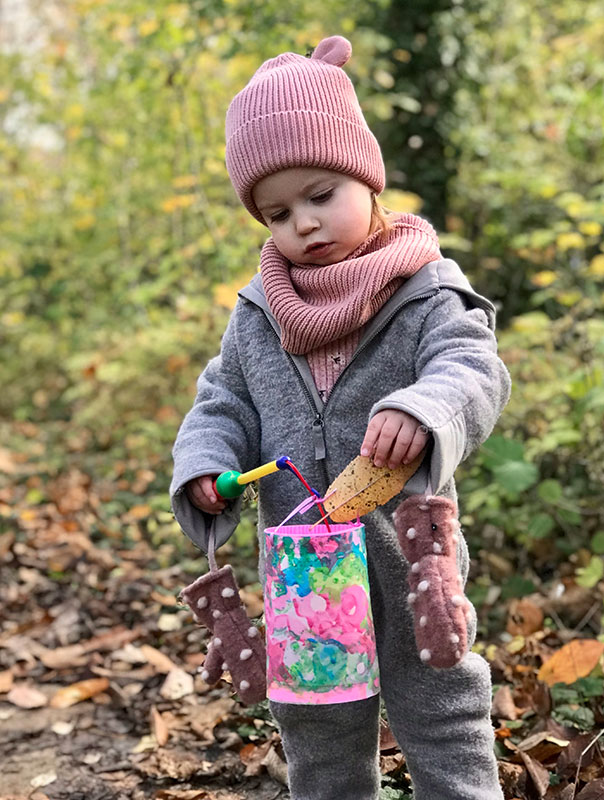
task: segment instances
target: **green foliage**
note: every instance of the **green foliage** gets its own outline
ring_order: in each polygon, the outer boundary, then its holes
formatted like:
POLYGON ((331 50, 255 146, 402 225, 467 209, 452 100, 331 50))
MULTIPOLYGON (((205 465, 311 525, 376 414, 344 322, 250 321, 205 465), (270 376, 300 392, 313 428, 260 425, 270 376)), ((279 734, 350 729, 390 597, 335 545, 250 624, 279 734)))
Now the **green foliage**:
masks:
POLYGON ((576 581, 578 585, 587 588, 592 588, 597 585, 604 575, 604 562, 601 557, 597 555, 593 555, 590 560, 589 564, 585 567, 581 567, 577 569, 577 574, 576 581))
POLYGON ((360 75, 360 93, 369 123, 382 147, 390 186, 418 195, 423 200, 422 211, 438 228, 444 228, 447 209, 447 185, 456 168, 448 133, 465 41, 463 13, 452 0, 416 0, 411 11, 408 3, 393 0, 381 10, 368 9, 365 19, 367 25, 384 34, 376 41, 376 53, 367 76, 360 75))
MULTIPOLYGON (((467 516, 465 527, 475 548, 481 546, 484 524, 500 531, 510 544, 538 557, 545 571, 582 548, 595 553, 604 548, 603 525, 604 488, 602 471, 604 410, 599 402, 604 384, 601 360, 593 356, 604 351, 604 324, 599 320, 586 317, 580 304, 561 319, 551 322, 544 313, 530 312, 513 319, 509 329, 500 334, 501 353, 511 372, 513 383, 512 397, 496 432, 461 471, 460 492, 464 496, 463 511, 467 516)), ((578 578, 587 587, 597 584, 600 555, 578 578)))
POLYGON ((503 322, 534 307, 543 308, 551 317, 562 317, 577 301, 587 301, 592 314, 602 308, 604 203, 604 141, 601 123, 604 113, 604 67, 598 51, 604 28, 600 2, 564 0, 553 5, 545 0, 504 5, 493 0, 456 9, 466 42, 449 130, 451 153, 456 155, 457 174, 450 184, 448 227, 451 247, 458 249, 466 267, 500 304, 503 322))
MULTIPOLYGON (((188 3, 84 0, 62 5, 60 15, 39 0, 31 2, 33 29, 43 33, 35 52, 7 36, 0 49, 0 377, 0 419, 44 424, 42 469, 55 474, 77 453, 91 453, 100 471, 112 472, 114 461, 132 456, 155 463, 158 500, 165 509, 170 444, 193 396, 196 376, 217 349, 236 291, 254 272, 266 231, 239 206, 224 168, 224 117, 228 102, 265 58, 288 49, 304 53, 325 36, 338 31, 352 39, 354 56, 348 68, 368 117, 383 144, 391 186, 408 191, 397 196, 437 221, 445 254, 456 256, 477 287, 498 302, 500 351, 513 376, 513 396, 492 438, 459 470, 463 522, 475 555, 484 545, 485 532, 502 542, 510 561, 549 576, 559 563, 580 554, 578 581, 588 588, 600 581, 604 548, 604 286, 604 140, 602 134, 604 69, 599 46, 604 24, 597 0, 502 4, 427 0, 409 6, 396 0, 309 2, 291 7, 276 0, 192 0, 188 3)), ((535 576, 521 573, 504 583, 504 596, 520 596, 533 586, 535 576)), ((252 508, 238 535, 252 559, 254 512, 252 508)), ((10 441, 17 453, 33 447, 31 431, 10 441)), ((488 594, 488 579, 472 587, 477 597, 488 594)), ((125 508, 131 496, 116 499, 125 508)))
POLYGON ((335 0, 328 11, 318 0, 311 0, 291 11, 273 0, 260 5, 243 0, 191 3, 78 0, 54 15, 43 2, 32 2, 32 27, 43 34, 43 45, 32 54, 24 44, 0 50, 0 169, 0 289, 1 295, 0 378, 7 389, 0 398, 0 414, 38 420, 71 416, 74 401, 80 410, 92 394, 96 411, 108 409, 114 418, 152 394, 172 395, 173 380, 164 381, 167 355, 183 355, 191 366, 187 371, 187 385, 217 347, 225 319, 212 307, 212 288, 216 283, 245 282, 255 271, 265 229, 253 221, 237 201, 224 168, 224 120, 227 104, 263 58, 281 49, 305 50, 334 27, 351 31, 356 4, 335 0), (78 370, 80 365, 88 376, 98 360, 104 365, 100 395, 78 370))
POLYGON ((507 599, 522 597, 532 593, 536 590, 535 584, 530 580, 517 575, 513 575, 503 581, 501 595, 502 600, 509 600, 507 599))
POLYGON ((399 788, 397 780, 389 776, 382 776, 382 783, 379 794, 379 800, 412 800, 412 794, 404 788, 399 788))
POLYGON ((600 676, 591 676, 578 679, 573 685, 555 684, 551 689, 551 694, 554 705, 552 715, 557 722, 586 731, 592 730, 595 725, 595 715, 601 713, 601 702, 604 691, 604 679, 600 676))

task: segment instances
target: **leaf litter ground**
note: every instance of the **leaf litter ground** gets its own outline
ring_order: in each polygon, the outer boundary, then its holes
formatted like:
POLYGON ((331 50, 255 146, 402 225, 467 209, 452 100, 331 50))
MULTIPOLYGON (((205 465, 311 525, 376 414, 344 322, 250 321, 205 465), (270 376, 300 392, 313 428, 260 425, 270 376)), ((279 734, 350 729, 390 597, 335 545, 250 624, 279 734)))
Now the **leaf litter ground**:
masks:
MULTIPOLYGON (((0 754, 2 761, 0 799, 101 800, 275 800, 288 797, 280 738, 264 703, 249 709, 238 702, 227 677, 214 689, 206 685, 199 675, 209 634, 193 624, 189 611, 176 603, 180 589, 208 567, 177 533, 164 504, 153 501, 164 488, 160 469, 131 460, 116 464, 100 479, 75 466, 56 470, 33 468, 22 453, 0 450, 4 476, 0 485, 0 583, 2 590, 0 645, 0 754)), ((491 664, 494 683, 493 717, 501 780, 506 800, 602 800, 604 796, 602 643, 566 625, 558 602, 556 628, 548 627, 548 598, 536 595, 508 603, 506 633, 478 646, 491 664)), ((384 720, 381 746, 382 800, 409 800, 411 790, 404 760, 384 720)), ((219 561, 234 563, 250 618, 262 614, 262 601, 248 549, 228 547, 219 550, 219 561)), ((602 605, 601 591, 597 587, 580 602, 602 605)))

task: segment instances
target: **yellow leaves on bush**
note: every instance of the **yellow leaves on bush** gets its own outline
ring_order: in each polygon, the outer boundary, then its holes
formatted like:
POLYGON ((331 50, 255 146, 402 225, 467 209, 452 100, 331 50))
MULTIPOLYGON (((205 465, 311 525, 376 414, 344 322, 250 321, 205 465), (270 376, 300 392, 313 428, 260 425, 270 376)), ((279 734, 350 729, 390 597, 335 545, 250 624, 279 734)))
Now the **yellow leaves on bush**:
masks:
POLYGON ((219 284, 213 287, 213 294, 215 303, 230 310, 233 309, 237 301, 238 292, 241 287, 240 283, 236 285, 232 284, 219 284))
POLYGON ((8 327, 13 327, 17 326, 21 324, 25 321, 25 314, 21 311, 16 311, 12 312, 8 312, 0 317, 0 322, 4 325, 8 327))
POLYGON ((115 150, 116 149, 123 150, 130 142, 129 134, 123 130, 107 131, 104 134, 104 139, 109 147, 115 150))
POLYGON ((6 89, 0 89, 0 103, 4 102, 9 98, 10 94, 8 90, 6 89))
POLYGON ((238 291, 251 279, 252 275, 247 275, 229 283, 223 283, 215 285, 212 290, 215 303, 227 309, 232 310, 235 306, 237 301, 238 291))
POLYGON ((539 191, 540 196, 546 199, 550 199, 554 197, 558 192, 558 187, 553 184, 545 184, 539 191))
POLYGON ((88 211, 95 207, 95 198, 91 195, 87 195, 76 193, 73 197, 71 203, 73 208, 82 211, 88 211))
POLYGON ((85 110, 84 106, 80 103, 71 103, 66 106, 64 112, 65 117, 66 121, 73 122, 80 121, 84 118, 85 114, 85 110))
POLYGON ((373 77, 376 83, 380 86, 386 89, 390 89, 394 86, 395 80, 393 75, 389 72, 383 69, 378 69, 374 72, 373 77))
POLYGON ((174 177, 172 181, 172 185, 174 189, 190 189, 197 185, 198 181, 197 176, 192 174, 188 174, 174 177))
POLYGON ((575 218, 580 216, 584 213, 585 209, 585 202, 581 199, 577 201, 569 202, 566 206, 566 210, 569 216, 575 218))
POLYGON ((520 653, 525 648, 526 644, 526 640, 525 635, 517 634, 505 645, 505 649, 506 649, 508 653, 513 654, 520 653))
POLYGON ((81 231, 88 230, 93 227, 96 221, 96 217, 92 214, 87 214, 75 219, 73 225, 75 229, 81 231))
POLYGON ((538 311, 525 313, 512 319, 511 326, 512 330, 519 333, 523 333, 529 335, 538 333, 549 329, 551 325, 551 321, 545 313, 538 311))
POLYGON ((392 189, 384 191, 380 197, 380 203, 388 209, 401 213, 418 213, 423 204, 422 198, 418 194, 392 189))
POLYGON ((127 28, 133 23, 133 19, 132 15, 121 11, 112 12, 107 15, 107 21, 114 25, 120 26, 122 28, 127 28))
POLYGON ((409 63, 412 57, 411 53, 405 49, 399 48, 393 51, 392 56, 398 61, 404 63, 409 63))
POLYGON ((83 130, 81 126, 74 125, 76 126, 71 126, 66 129, 66 136, 69 141, 74 141, 80 138, 82 134, 83 130))
POLYGON ((76 7, 76 13, 84 13, 91 10, 96 6, 103 6, 106 2, 106 0, 78 0, 76 7))
POLYGON ((581 233, 587 236, 599 236, 602 232, 602 228, 601 224, 595 221, 584 221, 579 224, 579 229, 581 233))
MULTIPOLYGON (((130 18, 126 15, 118 15, 126 17, 128 21, 123 25, 118 23, 117 27, 113 27, 110 33, 110 38, 115 41, 125 46, 132 45, 136 41, 130 26, 130 18)), ((112 24, 109 20, 107 24, 112 24)))
POLYGON ((598 664, 604 652, 604 643, 594 640, 585 639, 581 640, 576 639, 565 645, 543 664, 538 674, 538 679, 552 686, 557 683, 572 684, 580 678, 588 676, 598 664))
POLYGON ((171 3, 166 7, 165 12, 166 16, 171 19, 182 18, 186 17, 190 11, 190 6, 186 3, 171 3))
POLYGON ((576 290, 569 290, 567 291, 563 291, 556 294, 556 300, 561 304, 570 308, 579 302, 583 299, 583 295, 580 291, 576 290))
POLYGON ((141 36, 144 37, 148 36, 154 33, 159 27, 159 22, 155 19, 148 19, 141 22, 138 27, 138 31, 141 36))
POLYGON ((544 288, 550 285, 555 282, 558 277, 557 273, 553 271, 549 270, 544 270, 533 275, 531 279, 531 283, 537 287, 544 288))
POLYGON ((175 195, 164 200, 161 205, 162 210, 167 213, 172 213, 179 209, 187 208, 193 205, 197 198, 196 194, 185 194, 181 195, 175 195))
POLYGON ((604 254, 598 254, 590 262, 588 271, 590 275, 597 277, 604 277, 604 254))
POLYGON ((560 233, 556 241, 558 249, 565 251, 572 249, 579 249, 584 247, 585 241, 582 235, 577 232, 560 233))

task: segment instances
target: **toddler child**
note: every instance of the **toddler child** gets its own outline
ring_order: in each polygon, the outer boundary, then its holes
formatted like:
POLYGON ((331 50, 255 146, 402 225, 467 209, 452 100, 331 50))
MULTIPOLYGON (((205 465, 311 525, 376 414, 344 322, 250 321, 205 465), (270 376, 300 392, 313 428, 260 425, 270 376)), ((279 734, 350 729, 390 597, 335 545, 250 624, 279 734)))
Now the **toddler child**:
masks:
MULTIPOLYGON (((173 510, 185 533, 206 551, 211 525, 219 547, 237 526, 241 501, 223 501, 212 489, 213 478, 224 470, 246 471, 286 453, 313 487, 322 492, 359 451, 380 466, 412 461, 423 449, 427 455, 401 495, 365 517, 371 597, 383 696, 391 728, 406 757, 417 800, 501 800, 490 720, 490 682, 488 664, 476 654, 468 653, 450 670, 436 670, 421 661, 414 640, 412 611, 408 604, 407 563, 399 546, 392 514, 405 496, 427 492, 456 501, 453 475, 457 465, 487 438, 510 394, 510 376, 496 353, 493 304, 473 291, 456 262, 442 257, 436 233, 428 222, 412 214, 386 214, 375 201, 386 183, 381 152, 364 119, 352 85, 342 68, 352 53, 349 42, 338 35, 321 41, 310 58, 287 52, 264 63, 229 106, 226 123, 228 173, 243 205, 272 233, 260 255, 261 272, 241 292, 223 338, 220 354, 209 362, 199 379, 196 401, 181 426, 174 447, 173 510)), ((368 699, 325 705, 269 704, 281 731, 293 800, 377 800, 379 792, 379 699, 377 695, 368 699)), ((278 473, 262 479, 259 486, 259 531, 279 523, 303 495, 278 473)), ((468 570, 468 550, 460 536, 457 557, 464 581, 468 570)))

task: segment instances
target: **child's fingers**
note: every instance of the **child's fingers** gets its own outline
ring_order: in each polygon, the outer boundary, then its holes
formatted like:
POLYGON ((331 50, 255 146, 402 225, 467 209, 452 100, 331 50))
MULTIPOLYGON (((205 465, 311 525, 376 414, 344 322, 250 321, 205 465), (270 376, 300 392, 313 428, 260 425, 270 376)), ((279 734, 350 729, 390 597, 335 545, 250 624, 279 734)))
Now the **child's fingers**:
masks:
POLYGON ((373 452, 385 419, 384 415, 381 413, 377 413, 370 421, 367 428, 364 439, 362 443, 360 452, 362 456, 371 456, 373 452))
POLYGON ((404 458, 404 463, 409 463, 415 459, 424 449, 428 442, 428 437, 429 435, 422 430, 423 426, 419 425, 416 429, 411 443, 404 458))
POLYGON ((186 484, 186 491, 190 501, 197 507, 208 513, 216 514, 221 512, 225 508, 226 504, 224 500, 217 495, 213 488, 213 482, 216 476, 201 476, 203 477, 194 479, 186 484))
POLYGON ((402 418, 398 417, 389 417, 384 423, 381 429, 380 434, 375 447, 375 453, 373 459, 374 466, 380 467, 385 464, 392 449, 393 445, 403 428, 402 418))
POLYGON ((406 421, 401 427, 392 445, 391 451, 388 457, 388 464, 389 468, 394 469, 404 462, 407 463, 412 460, 409 456, 414 438, 414 426, 406 421))
POLYGON ((185 491, 188 498, 190 502, 197 506, 202 502, 202 495, 201 490, 196 479, 188 482, 185 486, 185 491))
POLYGON ((210 503, 216 503, 218 499, 218 496, 213 486, 215 478, 216 477, 207 475, 201 477, 199 481, 202 492, 210 503))

